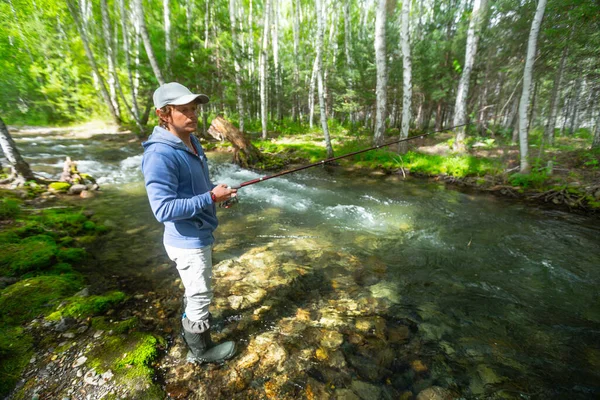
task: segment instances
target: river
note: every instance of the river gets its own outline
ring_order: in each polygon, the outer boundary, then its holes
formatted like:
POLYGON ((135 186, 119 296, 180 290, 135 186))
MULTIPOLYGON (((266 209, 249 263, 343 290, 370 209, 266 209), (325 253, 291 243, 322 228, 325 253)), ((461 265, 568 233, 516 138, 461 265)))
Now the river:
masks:
MULTIPOLYGON (((344 314, 339 325, 328 325, 321 312, 320 322, 343 333, 343 343, 336 348, 344 357, 337 365, 325 356, 317 357, 310 377, 330 383, 328 369, 346 369, 345 375, 381 388, 382 397, 386 387, 417 392, 432 385, 450 388, 464 398, 551 398, 588 399, 600 397, 600 226, 596 219, 530 206, 483 194, 470 194, 452 190, 441 184, 392 176, 382 176, 318 167, 244 188, 239 191, 240 203, 229 209, 219 209, 220 227, 216 235, 215 264, 242 258, 254 249, 262 249, 275 257, 283 253, 302 258, 302 262, 318 279, 303 286, 307 296, 296 304, 316 312, 333 302, 356 301, 359 306, 344 314), (410 340, 392 333, 399 325, 409 327, 410 340), (393 349, 392 362, 381 361, 373 352, 385 353, 393 349), (361 302, 377 301, 377 306, 362 312, 361 302), (360 320, 376 321, 368 330, 361 329, 360 320), (360 363, 373 364, 374 372, 362 371, 360 363), (352 341, 353 331, 359 332, 366 341, 352 341), (383 318, 385 327, 379 333, 376 318, 383 318), (372 345, 370 336, 380 344, 372 345)), ((161 244, 161 226, 153 219, 148 206, 139 167, 142 149, 138 142, 117 140, 110 134, 83 139, 52 132, 45 134, 30 131, 13 135, 21 151, 35 171, 57 179, 66 155, 78 161, 79 170, 95 176, 103 190, 89 203, 102 221, 113 228, 111 251, 97 255, 107 271, 143 275, 157 286, 167 285, 175 272, 167 264, 161 244)), ((228 163, 231 155, 209 153, 213 181, 234 185, 261 176, 228 163)), ((278 319, 272 316, 270 328, 276 329, 278 319)), ((246 331, 244 341, 249 342, 254 331, 246 331)), ((319 316, 312 326, 319 326, 319 316)))

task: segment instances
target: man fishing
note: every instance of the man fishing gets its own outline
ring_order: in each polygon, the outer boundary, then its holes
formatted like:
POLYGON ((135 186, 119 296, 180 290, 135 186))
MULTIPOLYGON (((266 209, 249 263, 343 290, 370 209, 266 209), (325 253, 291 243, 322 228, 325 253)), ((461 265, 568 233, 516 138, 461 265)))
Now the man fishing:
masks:
POLYGON ((229 188, 224 184, 215 185, 210 181, 207 160, 200 142, 193 134, 197 130, 199 105, 209 103, 209 98, 203 94, 194 94, 186 87, 176 82, 160 85, 154 93, 153 99, 159 123, 147 141, 143 143, 144 151, 142 166, 146 189, 152 210, 157 220, 164 224, 163 242, 169 258, 175 262, 185 290, 184 301, 184 313, 182 317, 183 337, 189 349, 187 360, 194 363, 221 362, 235 355, 235 343, 230 341, 214 345, 210 338, 211 324, 209 309, 213 296, 212 285, 212 248, 214 241, 213 231, 218 227, 215 204, 236 197, 236 189, 229 188))

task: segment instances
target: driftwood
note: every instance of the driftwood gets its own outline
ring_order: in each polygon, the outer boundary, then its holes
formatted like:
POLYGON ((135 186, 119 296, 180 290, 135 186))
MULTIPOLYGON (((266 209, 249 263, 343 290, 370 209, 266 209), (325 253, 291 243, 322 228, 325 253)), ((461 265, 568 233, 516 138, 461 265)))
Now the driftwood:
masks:
POLYGON ((232 143, 234 150, 234 162, 242 167, 247 168, 252 166, 262 161, 264 158, 260 151, 256 148, 245 135, 231 123, 220 116, 219 116, 213 120, 208 130, 210 135, 218 140, 226 140, 232 143))

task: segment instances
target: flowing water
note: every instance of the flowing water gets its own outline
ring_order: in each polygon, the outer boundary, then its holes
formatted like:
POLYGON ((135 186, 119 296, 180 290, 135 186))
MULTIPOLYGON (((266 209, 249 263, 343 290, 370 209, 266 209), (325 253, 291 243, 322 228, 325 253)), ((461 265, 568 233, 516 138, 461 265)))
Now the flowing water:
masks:
MULTIPOLYGON (((583 399, 600 398, 600 226, 598 220, 524 205, 490 196, 457 192, 439 184, 390 176, 371 176, 335 170, 315 168, 243 188, 239 192, 240 203, 230 209, 219 209, 220 227, 216 234, 215 263, 241 256, 253 248, 266 246, 272 253, 283 252, 306 243, 318 244, 318 249, 357 259, 365 267, 365 273, 351 272, 362 287, 372 288, 373 296, 388 301, 386 320, 410 321, 419 345, 410 349, 428 366, 426 375, 419 368, 370 377, 371 384, 405 386, 414 392, 432 385, 452 387, 466 398, 554 398, 583 399)), ((150 214, 139 168, 142 150, 139 143, 110 140, 111 136, 81 139, 31 134, 15 136, 19 148, 35 170, 49 177, 58 177, 65 155, 79 161, 79 170, 96 176, 103 192, 91 200, 92 207, 122 240, 113 242, 101 261, 108 270, 141 275, 159 285, 174 278, 161 246, 162 229, 150 214)), ((230 155, 210 154, 212 181, 234 185, 260 176, 229 163, 230 155)), ((339 279, 340 269, 327 264, 311 266, 322 271, 319 276, 332 281, 339 279)), ((345 289, 329 285, 334 292, 345 289)))

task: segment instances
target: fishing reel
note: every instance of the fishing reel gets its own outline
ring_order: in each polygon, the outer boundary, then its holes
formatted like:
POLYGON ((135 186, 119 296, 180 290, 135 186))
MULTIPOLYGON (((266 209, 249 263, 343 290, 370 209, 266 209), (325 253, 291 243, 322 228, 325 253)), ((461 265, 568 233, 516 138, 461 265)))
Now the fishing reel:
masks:
POLYGON ((219 202, 219 207, 222 208, 228 209, 232 207, 239 202, 238 197, 239 196, 234 196, 220 203, 219 202))

